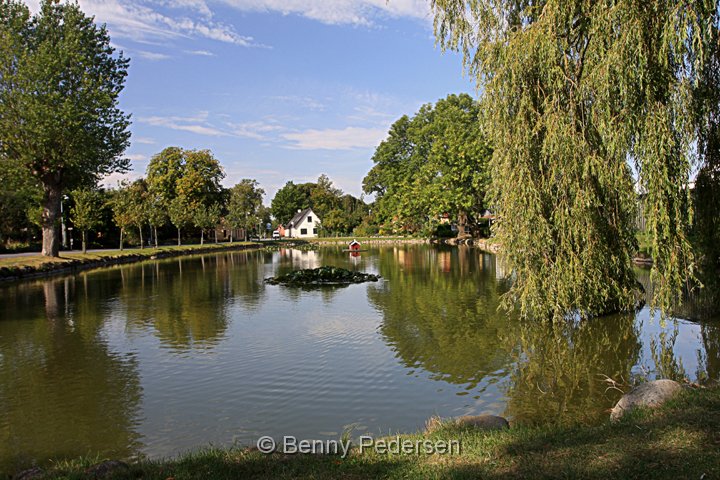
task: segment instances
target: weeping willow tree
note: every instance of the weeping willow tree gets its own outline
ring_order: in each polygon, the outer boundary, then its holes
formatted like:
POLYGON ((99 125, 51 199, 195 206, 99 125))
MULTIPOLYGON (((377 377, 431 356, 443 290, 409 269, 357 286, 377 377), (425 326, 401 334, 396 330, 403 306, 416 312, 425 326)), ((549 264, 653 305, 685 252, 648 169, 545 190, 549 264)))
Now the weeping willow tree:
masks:
POLYGON ((715 1, 639 0, 433 0, 435 35, 443 48, 462 51, 469 73, 475 77, 484 97, 484 125, 495 149, 491 163, 492 197, 498 216, 496 235, 517 278, 505 301, 518 304, 523 314, 555 318, 575 314, 586 317, 633 308, 639 289, 632 270, 632 256, 636 250, 635 223, 639 192, 643 197, 647 230, 652 238, 654 301, 666 313, 693 276, 695 262, 688 235, 693 213, 688 190, 691 170, 698 154, 698 115, 695 107, 702 92, 710 56, 718 40, 718 13, 715 1))

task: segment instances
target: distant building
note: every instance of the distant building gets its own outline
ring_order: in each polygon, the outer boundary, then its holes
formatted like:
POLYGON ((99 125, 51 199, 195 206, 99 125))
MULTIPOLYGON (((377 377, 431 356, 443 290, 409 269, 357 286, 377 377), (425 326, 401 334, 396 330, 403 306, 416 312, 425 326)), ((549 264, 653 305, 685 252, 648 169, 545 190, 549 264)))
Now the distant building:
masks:
POLYGON ((281 224, 279 224, 277 229, 273 232, 273 236, 275 236, 274 233, 277 232, 280 238, 285 237, 287 236, 285 227, 281 224))
POLYGON ((297 214, 290 221, 285 228, 285 236, 292 238, 314 238, 318 236, 320 225, 320 220, 310 207, 304 210, 299 210, 297 214))

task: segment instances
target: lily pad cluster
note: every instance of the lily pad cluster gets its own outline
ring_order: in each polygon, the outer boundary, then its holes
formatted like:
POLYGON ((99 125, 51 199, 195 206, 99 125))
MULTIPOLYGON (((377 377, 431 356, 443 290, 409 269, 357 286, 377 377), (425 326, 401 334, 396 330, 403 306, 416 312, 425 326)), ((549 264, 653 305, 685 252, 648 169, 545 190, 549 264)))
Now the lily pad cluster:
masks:
POLYGON ((367 282, 377 282, 381 277, 377 275, 353 271, 337 267, 325 266, 314 269, 306 269, 298 270, 282 275, 265 279, 265 282, 272 285, 278 285, 278 284, 295 286, 312 285, 342 285, 367 282))

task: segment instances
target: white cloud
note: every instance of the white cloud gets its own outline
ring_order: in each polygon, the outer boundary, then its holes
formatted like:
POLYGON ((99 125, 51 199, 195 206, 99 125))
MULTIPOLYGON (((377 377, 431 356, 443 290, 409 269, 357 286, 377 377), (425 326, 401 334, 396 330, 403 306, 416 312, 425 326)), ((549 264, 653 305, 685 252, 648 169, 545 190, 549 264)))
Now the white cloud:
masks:
MULTIPOLYGON (((163 44, 173 39, 202 37, 246 47, 265 47, 251 37, 238 34, 232 26, 214 22, 212 12, 204 0, 80 0, 81 10, 95 17, 97 23, 106 23, 112 37, 129 39, 138 42, 155 44, 159 43, 163 44), (161 13, 156 7, 161 7, 189 12, 194 18, 161 13)), ((25 0, 33 13, 39 10, 39 0, 25 0)))
POLYGON ((373 25, 375 18, 384 16, 399 17, 407 17, 419 19, 430 19, 430 5, 428 0, 335 0, 331 2, 326 0, 222 0, 227 4, 243 11, 256 11, 261 12, 268 11, 277 12, 285 15, 294 14, 329 24, 373 25))
POLYGON ((208 18, 212 17, 212 13, 206 2, 203 0, 153 0, 157 3, 164 6, 172 8, 190 10, 199 13, 208 18))
POLYGON ((324 129, 322 130, 312 129, 300 132, 288 133, 281 136, 291 142, 288 148, 308 150, 320 149, 335 150, 346 150, 358 148, 374 148, 384 139, 387 133, 387 129, 371 128, 349 127, 342 129, 324 129))
POLYGON ((282 130, 282 127, 264 122, 245 122, 247 123, 235 124, 229 124, 229 126, 233 135, 258 140, 267 140, 268 138, 267 134, 276 131, 282 130))
POLYGON ((134 143, 148 145, 153 145, 157 143, 154 139, 147 137, 133 137, 132 142, 134 143))
POLYGON ((142 117, 138 119, 139 122, 153 126, 169 128, 174 130, 191 132, 198 135, 213 136, 226 136, 229 134, 213 126, 207 122, 208 112, 202 112, 192 117, 180 117, 174 116, 166 117, 160 116, 142 117))
POLYGON ((190 55, 203 56, 213 57, 217 55, 209 51, 205 50, 193 50, 184 52, 190 55))
POLYGON ((143 51, 138 51, 136 55, 142 58, 148 60, 155 61, 166 60, 172 58, 171 56, 164 54, 155 52, 143 51))
POLYGON ((134 162, 142 162, 148 159, 149 158, 145 155, 141 154, 131 154, 124 156, 128 159, 134 162))
POLYGON ((285 128, 269 121, 255 121, 240 123, 229 122, 227 114, 214 115, 215 122, 211 121, 209 112, 203 111, 191 116, 151 116, 138 118, 138 122, 152 126, 169 128, 174 130, 191 132, 200 135, 220 137, 225 136, 243 137, 258 140, 272 140, 267 134, 284 130, 285 128), (218 121, 218 117, 226 119, 218 121))

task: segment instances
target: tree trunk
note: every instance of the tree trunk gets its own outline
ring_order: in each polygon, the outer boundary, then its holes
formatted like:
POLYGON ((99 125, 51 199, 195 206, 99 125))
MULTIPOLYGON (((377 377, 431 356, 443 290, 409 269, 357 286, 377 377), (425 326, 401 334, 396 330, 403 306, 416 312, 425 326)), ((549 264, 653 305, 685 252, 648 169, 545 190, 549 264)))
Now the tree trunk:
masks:
POLYGON ((82 232, 82 253, 85 254, 86 254, 87 251, 86 248, 87 237, 86 233, 87 233, 84 229, 82 232))
POLYGON ((142 226, 139 226, 138 229, 139 229, 140 243, 140 249, 143 249, 144 247, 143 235, 142 230, 142 226))
POLYGON ((180 246, 181 246, 181 231, 180 227, 177 228, 178 232, 177 245, 180 246))
POLYGON ((123 242, 124 228, 121 228, 120 231, 120 251, 124 250, 123 249, 123 242))
POLYGON ((201 241, 200 245, 202 246, 204 243, 204 229, 201 228, 201 241))
POLYGON ((157 227, 155 226, 153 227, 154 233, 154 240, 155 248, 158 248, 158 244, 157 227))
POLYGON ((55 174, 42 178, 43 188, 41 223, 43 240, 42 243, 42 255, 52 257, 59 257, 60 240, 58 236, 58 223, 60 208, 61 191, 60 180, 60 173, 55 174))
POLYGON ((233 230, 231 226, 230 233, 230 243, 233 243, 233 230))
POLYGON ((215 237, 215 242, 217 245, 218 241, 217 229, 217 227, 214 231, 215 237))

